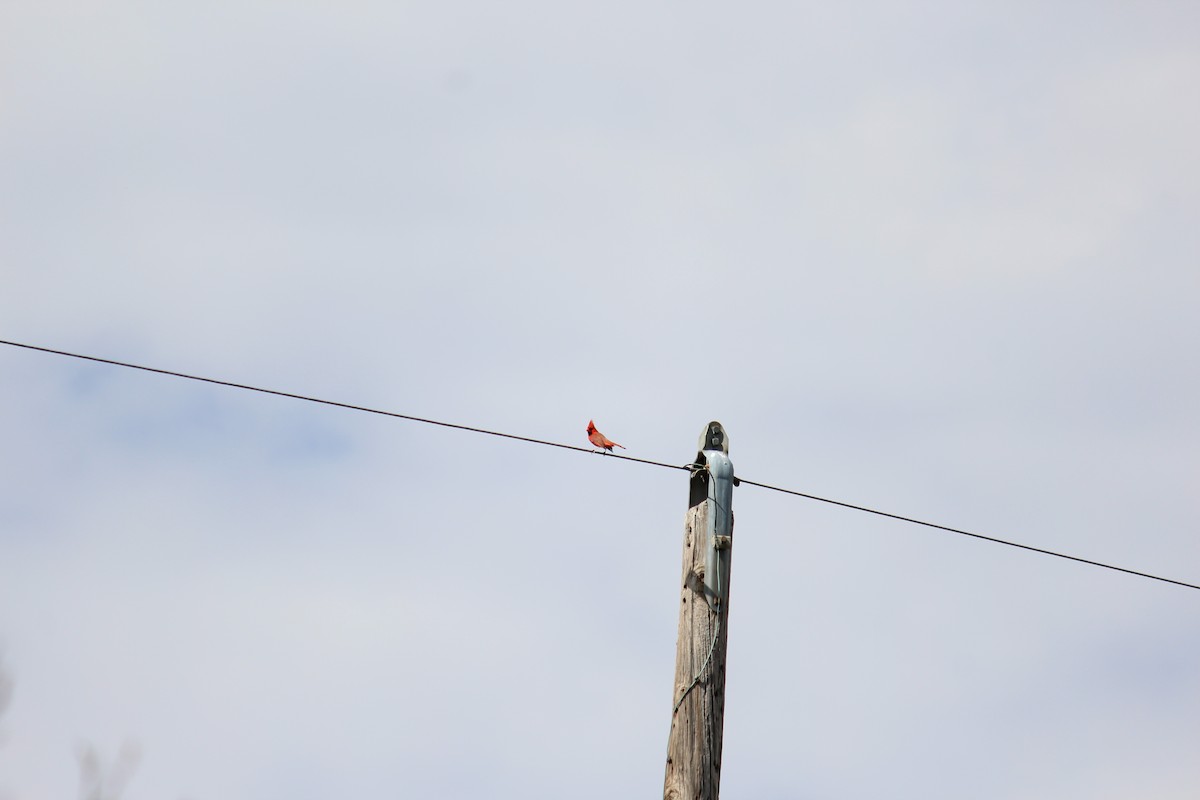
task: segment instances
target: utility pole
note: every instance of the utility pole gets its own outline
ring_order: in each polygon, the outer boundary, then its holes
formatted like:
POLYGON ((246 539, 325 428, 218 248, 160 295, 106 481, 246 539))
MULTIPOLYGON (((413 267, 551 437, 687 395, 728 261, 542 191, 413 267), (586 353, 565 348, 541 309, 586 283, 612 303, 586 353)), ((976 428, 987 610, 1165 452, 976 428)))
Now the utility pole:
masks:
POLYGON ((700 451, 692 468, 689 503, 684 532, 682 582, 672 716, 665 775, 664 800, 718 800, 723 734, 728 605, 733 522, 732 491, 736 481, 728 454, 729 440, 719 421, 708 423, 700 439, 700 451))

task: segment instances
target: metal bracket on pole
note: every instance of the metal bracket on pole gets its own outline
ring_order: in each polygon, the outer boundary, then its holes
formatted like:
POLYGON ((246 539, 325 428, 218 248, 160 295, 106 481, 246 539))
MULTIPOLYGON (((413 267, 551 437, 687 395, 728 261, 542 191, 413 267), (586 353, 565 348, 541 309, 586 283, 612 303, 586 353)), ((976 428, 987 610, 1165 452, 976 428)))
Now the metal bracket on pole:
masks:
POLYGON ((712 421, 706 427, 700 439, 700 451, 697 456, 696 466, 707 471, 707 502, 709 506, 707 517, 705 573, 703 577, 705 598, 714 612, 720 613, 727 595, 732 541, 732 492, 735 482, 733 466, 728 456, 729 448, 728 436, 720 422, 712 421))

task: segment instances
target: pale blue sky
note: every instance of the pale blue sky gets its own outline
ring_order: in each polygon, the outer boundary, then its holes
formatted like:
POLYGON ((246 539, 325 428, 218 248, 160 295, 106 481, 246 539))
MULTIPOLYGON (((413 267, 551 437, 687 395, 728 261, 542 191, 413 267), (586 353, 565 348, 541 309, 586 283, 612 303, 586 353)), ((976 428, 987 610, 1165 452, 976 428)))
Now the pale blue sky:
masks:
MULTIPOLYGON (((5 4, 0 17, 0 337, 582 446, 589 417, 636 456, 683 464, 708 419, 724 422, 741 476, 1193 582, 1200 582, 1199 408, 1200 180, 1200 12, 1190 3, 941 3, 794 4, 550 3, 50 3, 5 4)), ((89 741, 111 760, 124 741, 141 749, 125 799, 302 800, 340 796, 548 798, 652 795, 660 789, 671 705, 679 548, 687 490, 684 474, 0 347, 4 444, 0 467, 0 647, 16 693, 0 724, 0 800, 40 800, 76 792, 76 746, 89 741)), ((743 487, 738 490, 723 790, 728 798, 1194 799, 1200 782, 1200 593, 743 487)))

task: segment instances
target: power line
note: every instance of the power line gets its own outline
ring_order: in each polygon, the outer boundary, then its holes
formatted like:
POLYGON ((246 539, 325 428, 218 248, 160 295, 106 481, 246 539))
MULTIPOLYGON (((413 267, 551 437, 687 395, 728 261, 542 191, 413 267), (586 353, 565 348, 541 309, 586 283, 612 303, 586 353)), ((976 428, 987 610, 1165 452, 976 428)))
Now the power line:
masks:
POLYGON ((821 502, 936 529, 1060 558, 1194 589, 1200 590, 1200 586, 1066 554, 938 524, 849 503, 830 499, 739 478, 738 482, 821 502))
POLYGON ((153 373, 283 397, 433 425, 587 453, 599 453, 608 457, 680 470, 689 470, 688 466, 674 465, 661 462, 511 434, 424 418, 378 409, 244 384, 199 376, 168 370, 15 342, 0 340, 0 344, 153 373))
MULTIPOLYGON (((690 471, 695 469, 695 465, 678 465, 607 452, 555 442, 451 423, 341 402, 162 369, 0 339, 0 344, 73 358, 234 388, 310 402, 427 424, 587 453, 598 453, 608 457, 672 469, 690 471)), ((745 484, 799 497, 1008 546, 1106 569, 1198 590, 1200 585, 1193 584, 1032 546, 857 505, 744 479, 739 477, 735 484, 745 484)))

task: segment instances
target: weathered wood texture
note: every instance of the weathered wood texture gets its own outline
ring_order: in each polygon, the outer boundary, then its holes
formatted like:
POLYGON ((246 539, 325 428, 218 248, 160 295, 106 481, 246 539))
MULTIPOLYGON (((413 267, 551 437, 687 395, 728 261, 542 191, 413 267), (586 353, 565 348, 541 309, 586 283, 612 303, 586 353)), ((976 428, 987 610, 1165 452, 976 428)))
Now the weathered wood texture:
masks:
POLYGON ((672 717, 664 787, 664 800, 718 800, 723 732, 729 577, 728 558, 720 580, 726 598, 719 615, 713 611, 703 594, 702 577, 705 569, 707 528, 706 475, 702 473, 692 480, 691 505, 686 515, 680 588, 681 596, 676 665, 672 708, 679 704, 672 717), (692 685, 699 673, 699 681, 692 685))

